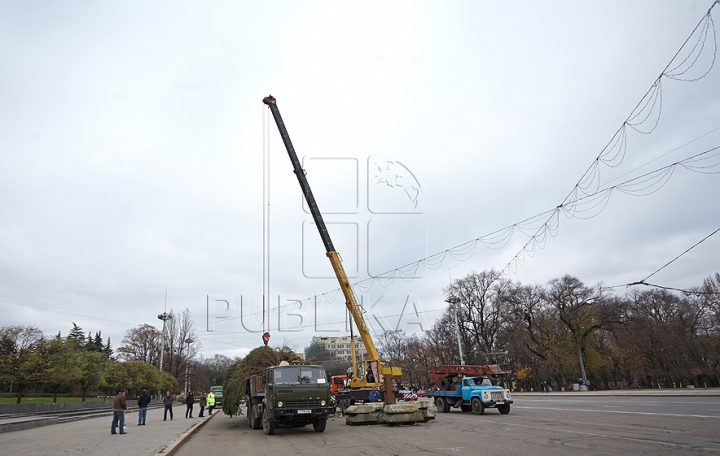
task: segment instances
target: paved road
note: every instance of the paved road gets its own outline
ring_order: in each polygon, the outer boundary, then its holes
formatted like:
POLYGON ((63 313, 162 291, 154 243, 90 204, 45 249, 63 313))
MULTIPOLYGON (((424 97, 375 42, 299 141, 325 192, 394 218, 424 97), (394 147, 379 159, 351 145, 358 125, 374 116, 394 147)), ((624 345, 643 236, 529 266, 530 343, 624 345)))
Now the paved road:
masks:
MULTIPOLYGON (((720 454, 720 395, 701 397, 702 392, 681 395, 663 392, 618 395, 575 394, 570 393, 544 394, 537 393, 515 394, 513 408, 508 416, 491 409, 482 417, 458 411, 438 415, 436 421, 407 427, 371 426, 346 426, 343 418, 330 419, 325 433, 315 433, 311 427, 300 429, 278 429, 275 436, 265 436, 262 430, 249 430, 244 416, 231 418, 217 413, 178 450, 179 456, 225 456, 235 454, 263 454, 333 456, 392 454, 401 456, 423 454, 431 455, 492 454, 533 456, 624 455, 648 454, 653 455, 720 454)), ((110 416, 0 434, 0 454, 38 456, 83 455, 154 456, 197 425, 200 420, 183 418, 184 407, 177 405, 175 421, 162 422, 162 410, 148 410, 148 426, 135 426, 137 414, 127 415, 129 435, 109 435, 110 416)))
POLYGON ((720 429, 720 397, 591 397, 560 397, 548 395, 533 395, 518 398, 515 409, 532 409, 551 410, 559 412, 566 411, 572 411, 592 413, 651 415, 674 417, 692 417, 712 419, 718 419, 717 424, 720 429))
POLYGON ((501 415, 495 410, 488 410, 485 415, 479 416, 454 410, 446 414, 438 414, 436 421, 407 427, 371 426, 346 426, 342 418, 330 419, 325 433, 314 433, 311 427, 301 429, 279 429, 275 436, 265 436, 261 430, 248 430, 244 417, 219 416, 210 422, 178 451, 177 456, 224 456, 238 452, 323 456, 392 454, 397 455, 459 455, 496 454, 534 456, 547 455, 649 455, 720 454, 720 397, 625 397, 553 395, 528 394, 516 396, 510 415, 501 415))

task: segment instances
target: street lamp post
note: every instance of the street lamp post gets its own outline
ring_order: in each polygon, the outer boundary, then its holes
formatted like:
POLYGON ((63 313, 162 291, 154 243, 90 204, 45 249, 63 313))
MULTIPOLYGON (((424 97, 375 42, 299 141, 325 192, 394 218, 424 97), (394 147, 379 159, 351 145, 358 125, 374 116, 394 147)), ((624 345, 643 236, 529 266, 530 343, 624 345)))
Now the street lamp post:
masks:
MULTIPOLYGON (((166 321, 172 319, 172 315, 166 312, 162 312, 164 313, 158 315, 158 319, 162 320, 163 322, 161 338, 161 351, 160 356, 159 371, 162 372, 163 370, 164 351, 165 343, 165 331, 166 321)), ((158 388, 158 398, 162 397, 162 392, 158 388)))
POLYGON ((582 352, 580 345, 578 345, 577 350, 578 350, 579 362, 580 366, 583 385, 584 388, 579 389, 582 391, 587 388, 587 378, 583 359, 582 352))
POLYGON ((189 390, 190 360, 189 353, 190 345, 195 341, 191 338, 187 338, 184 342, 187 344, 188 348, 188 357, 186 361, 185 385, 185 395, 187 396, 189 390))
POLYGON ((167 313, 168 312, 164 312, 156 317, 163 321, 162 333, 161 338, 161 346, 160 361, 159 370, 163 372, 163 362, 165 342, 165 331, 166 321, 172 319, 172 315, 167 313))
POLYGON ((453 310, 457 334, 457 338, 459 353, 460 355, 461 365, 465 365, 462 346, 461 341, 458 318, 457 313, 457 305, 460 301, 460 299, 453 295, 451 295, 444 301, 450 304, 453 310))

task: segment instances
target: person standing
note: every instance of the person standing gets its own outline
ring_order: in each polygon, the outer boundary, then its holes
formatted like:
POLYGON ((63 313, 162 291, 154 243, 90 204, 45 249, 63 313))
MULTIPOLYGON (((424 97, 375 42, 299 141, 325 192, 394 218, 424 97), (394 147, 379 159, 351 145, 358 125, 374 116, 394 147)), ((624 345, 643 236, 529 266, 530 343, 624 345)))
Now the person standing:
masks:
POLYGON ((111 434, 116 434, 115 428, 119 424, 119 434, 123 435, 128 433, 125 430, 125 411, 127 410, 126 395, 126 389, 121 389, 117 395, 114 400, 113 411, 113 418, 111 428, 111 434))
POLYGON ((146 418, 147 414, 147 408, 151 400, 150 396, 147 390, 143 389, 138 399, 138 425, 145 425, 146 418))
POLYGON ((208 414, 211 415, 215 405, 215 396, 212 390, 211 389, 207 395, 208 414))
POLYGON ((186 399, 186 404, 187 406, 185 415, 187 419, 189 413, 189 418, 192 418, 192 414, 194 403, 194 396, 192 391, 189 391, 187 396, 186 399))
POLYGON ((170 415, 170 420, 174 419, 173 418, 173 412, 172 407, 174 400, 170 392, 171 391, 167 391, 165 396, 163 398, 163 403, 165 408, 164 411, 164 417, 163 421, 167 421, 168 410, 170 415))
POLYGON ((199 397, 199 403, 200 411, 198 417, 204 417, 204 410, 207 404, 207 398, 206 393, 202 392, 200 399, 199 397))
POLYGON ((371 402, 376 402, 378 401, 380 397, 380 393, 375 386, 373 386, 368 396, 368 401, 371 402))

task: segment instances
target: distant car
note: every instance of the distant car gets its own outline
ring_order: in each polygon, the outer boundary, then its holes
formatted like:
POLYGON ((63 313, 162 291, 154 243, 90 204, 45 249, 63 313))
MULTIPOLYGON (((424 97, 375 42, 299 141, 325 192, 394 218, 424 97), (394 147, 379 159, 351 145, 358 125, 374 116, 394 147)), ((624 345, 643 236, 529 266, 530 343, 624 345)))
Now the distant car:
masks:
POLYGON ((419 390, 414 394, 419 397, 426 397, 426 394, 424 390, 419 390))
POLYGON ((222 405, 223 393, 223 387, 221 386, 213 386, 209 389, 214 393, 215 397, 215 406, 219 406, 222 405))

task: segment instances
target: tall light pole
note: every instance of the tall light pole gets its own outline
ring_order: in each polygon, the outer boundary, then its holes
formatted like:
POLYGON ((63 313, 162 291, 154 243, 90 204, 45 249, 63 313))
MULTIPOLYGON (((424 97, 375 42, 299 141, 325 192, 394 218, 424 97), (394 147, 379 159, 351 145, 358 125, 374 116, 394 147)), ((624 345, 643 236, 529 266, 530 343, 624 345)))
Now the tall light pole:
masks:
MULTIPOLYGON (((167 288, 166 286, 165 301, 165 308, 163 313, 158 315, 158 319, 162 320, 163 322, 161 338, 161 349, 160 358, 159 371, 162 372, 163 370, 164 351, 165 343, 165 331, 166 321, 172 319, 172 315, 166 312, 167 296, 167 288)), ((161 398, 163 393, 158 389, 158 397, 161 398)))
POLYGON ((587 388, 587 378, 584 364, 582 355, 582 351, 580 346, 579 344, 577 348, 578 350, 579 361, 580 365, 583 384, 583 388, 581 388, 581 392, 582 391, 587 388))
POLYGON ((165 329, 166 321, 172 319, 172 315, 165 312, 161 313, 163 314, 159 314, 157 318, 163 321, 162 333, 161 338, 161 347, 160 360, 159 371, 163 371, 164 348, 165 346, 165 329))
POLYGON ((195 341, 191 338, 187 338, 184 342, 187 344, 188 348, 188 357, 186 361, 185 385, 185 395, 187 396, 189 389, 189 379, 190 369, 189 371, 190 364, 190 360, 189 353, 190 345, 195 341))
POLYGON ((159 369, 162 373, 163 367, 163 361, 165 341, 165 331, 166 321, 172 319, 172 315, 166 312, 167 302, 167 288, 166 286, 165 299, 165 305, 163 314, 159 314, 157 318, 163 321, 162 333, 161 340, 161 345, 160 364, 159 369))
POLYGON ((451 295, 444 301, 451 305, 453 312, 455 321, 457 336, 458 347, 461 361, 461 365, 465 365, 465 364, 461 342, 460 332, 458 318, 457 305, 460 301, 460 299, 453 295, 451 295))

